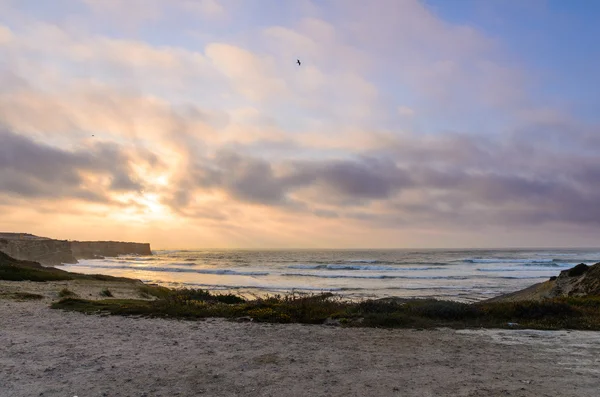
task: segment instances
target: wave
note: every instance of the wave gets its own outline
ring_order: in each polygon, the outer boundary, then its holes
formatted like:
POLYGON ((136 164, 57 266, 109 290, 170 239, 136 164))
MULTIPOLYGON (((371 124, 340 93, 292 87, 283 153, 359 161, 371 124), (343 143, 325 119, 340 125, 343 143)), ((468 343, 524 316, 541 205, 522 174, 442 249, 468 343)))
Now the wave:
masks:
POLYGON ((126 255, 122 256, 117 256, 116 258, 117 260, 128 261, 143 262, 160 260, 159 258, 155 257, 135 256, 126 255))
MULTIPOLYGON (((187 273, 212 274, 219 275, 233 275, 256 276, 262 276, 269 275, 269 272, 259 271, 240 271, 228 269, 199 269, 175 267, 138 266, 122 266, 100 265, 92 265, 93 268, 109 269, 130 270, 164 272, 187 273)), ((78 265, 69 265, 73 267, 78 265)))
POLYGON ((471 291, 472 289, 471 287, 459 286, 422 286, 418 287, 402 286, 397 286, 399 287, 394 287, 386 288, 384 289, 393 290, 460 290, 471 291))
POLYGON ((354 275, 332 274, 303 273, 284 273, 279 276, 300 277, 327 278, 338 278, 361 279, 441 279, 464 280, 470 277, 464 276, 407 276, 385 275, 354 275))
MULTIPOLYGON (((83 260, 79 260, 79 263, 85 265, 83 266, 102 267, 112 268, 116 266, 104 266, 101 264, 108 263, 115 263, 123 265, 132 265, 131 267, 136 269, 141 267, 148 262, 141 260, 134 260, 127 258, 120 258, 116 259, 99 259, 83 260)), ((155 268, 158 265, 164 265, 166 269, 168 266, 196 266, 199 264, 194 262, 188 261, 183 262, 164 262, 155 264, 155 268)), ((154 259, 157 261, 160 259, 154 259)), ((75 264, 76 267, 79 264, 75 264)))
POLYGON ((333 274, 302 273, 301 273, 284 273, 277 276, 298 277, 311 277, 315 278, 342 279, 395 279, 418 280, 466 280, 478 278, 493 279, 545 279, 545 276, 486 276, 482 277, 470 276, 411 276, 385 275, 355 275, 333 274))
POLYGON ((469 259, 464 259, 463 262, 470 263, 477 263, 481 264, 492 263, 490 264, 499 263, 504 263, 527 264, 535 264, 552 263, 554 259, 514 259, 492 258, 473 258, 469 259))
POLYGON ((545 267, 530 267, 526 269, 521 268, 517 267, 497 267, 493 268, 479 268, 475 269, 478 271, 485 272, 533 272, 537 271, 544 272, 551 272, 552 270, 551 268, 545 267))
POLYGON ((215 288, 227 290, 254 289, 283 292, 302 291, 320 291, 327 292, 356 290, 362 290, 363 288, 332 287, 322 287, 300 286, 294 286, 288 287, 273 285, 239 285, 233 286, 222 284, 194 283, 176 283, 179 285, 183 285, 199 287, 208 289, 215 288))
POLYGON ((287 268, 296 269, 301 269, 328 270, 355 270, 378 271, 408 271, 431 270, 439 270, 439 267, 411 267, 389 266, 377 266, 363 265, 341 264, 333 264, 303 264, 293 265, 287 266, 287 268))
MULTIPOLYGON (((595 259, 581 258, 582 259, 577 259, 577 260, 572 262, 573 266, 575 264, 584 263, 588 265, 592 265, 600 262, 600 259, 596 258, 595 259)), ((564 260, 560 260, 563 262, 564 262, 564 260)))
POLYGON ((575 265, 572 263, 560 263, 554 262, 552 263, 526 263, 522 264, 522 266, 527 267, 541 267, 560 268, 569 268, 575 265))

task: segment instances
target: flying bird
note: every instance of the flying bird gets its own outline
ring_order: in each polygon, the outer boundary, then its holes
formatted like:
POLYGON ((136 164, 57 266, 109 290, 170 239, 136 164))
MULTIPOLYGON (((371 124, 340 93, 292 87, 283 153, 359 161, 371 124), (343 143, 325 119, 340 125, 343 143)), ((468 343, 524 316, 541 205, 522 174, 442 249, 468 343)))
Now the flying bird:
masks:
POLYGON ((301 62, 298 58, 297 60, 297 63, 300 67, 301 63, 301 62))

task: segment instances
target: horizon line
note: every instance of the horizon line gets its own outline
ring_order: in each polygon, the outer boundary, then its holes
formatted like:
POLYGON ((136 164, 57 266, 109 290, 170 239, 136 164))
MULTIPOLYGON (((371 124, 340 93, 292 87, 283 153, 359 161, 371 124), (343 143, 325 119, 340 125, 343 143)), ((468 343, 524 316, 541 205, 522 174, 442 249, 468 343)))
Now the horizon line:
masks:
POLYGON ((256 250, 274 251, 279 250, 302 250, 306 251, 311 250, 364 250, 445 250, 455 250, 459 251, 474 250, 546 250, 550 249, 555 250, 587 250, 596 249, 600 250, 600 246, 596 247, 575 246, 573 247, 542 247, 529 246, 525 247, 460 247, 456 248, 444 247, 428 247, 414 248, 408 247, 400 248, 402 247, 370 248, 366 247, 352 248, 337 248, 333 247, 325 248, 320 248, 316 247, 308 248, 289 247, 269 248, 229 247, 218 247, 172 248, 152 248, 152 251, 179 250, 256 250))

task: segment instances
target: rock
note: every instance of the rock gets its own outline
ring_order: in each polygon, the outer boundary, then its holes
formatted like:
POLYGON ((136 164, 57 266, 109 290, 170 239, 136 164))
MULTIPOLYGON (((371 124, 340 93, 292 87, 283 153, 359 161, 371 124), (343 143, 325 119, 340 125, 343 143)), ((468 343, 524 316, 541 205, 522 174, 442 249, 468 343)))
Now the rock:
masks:
POLYGON ((581 263, 570 269, 561 272, 561 275, 566 272, 567 277, 577 277, 582 275, 587 272, 589 268, 590 267, 583 263, 581 263))

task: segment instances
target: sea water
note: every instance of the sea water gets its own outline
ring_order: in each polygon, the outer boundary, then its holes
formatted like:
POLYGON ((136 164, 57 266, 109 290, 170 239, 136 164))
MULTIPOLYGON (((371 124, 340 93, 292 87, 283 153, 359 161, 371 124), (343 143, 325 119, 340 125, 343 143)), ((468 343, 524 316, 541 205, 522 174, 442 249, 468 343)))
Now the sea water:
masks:
POLYGON ((211 250, 155 250, 152 256, 128 256, 80 261, 76 264, 62 265, 63 269, 87 274, 96 273, 135 278, 147 282, 178 288, 196 288, 237 293, 246 296, 260 296, 293 292, 306 293, 331 292, 353 299, 378 298, 394 296, 403 297, 450 299, 460 301, 476 301, 515 291, 546 280, 579 263, 593 264, 600 261, 600 249, 526 250, 211 250))

